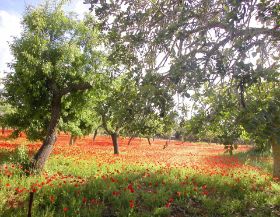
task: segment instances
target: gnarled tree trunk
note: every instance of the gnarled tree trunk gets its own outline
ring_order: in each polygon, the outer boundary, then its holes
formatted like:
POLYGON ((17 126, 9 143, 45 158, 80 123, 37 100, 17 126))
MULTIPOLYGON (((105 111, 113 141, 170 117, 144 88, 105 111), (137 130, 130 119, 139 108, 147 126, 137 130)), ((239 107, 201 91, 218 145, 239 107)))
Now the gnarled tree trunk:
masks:
POLYGON ((114 154, 119 154, 119 150, 118 139, 118 134, 116 133, 112 133, 111 136, 114 148, 114 154))
POLYGON ((52 151, 57 138, 57 127, 60 116, 61 110, 61 96, 54 96, 51 107, 51 117, 48 128, 47 133, 47 135, 42 145, 34 157, 31 166, 31 170, 34 172, 39 172, 43 170, 44 166, 52 151))
POLYGON ((274 136, 272 139, 271 137, 271 142, 273 158, 273 177, 278 178, 280 181, 280 144, 277 143, 277 140, 274 136))

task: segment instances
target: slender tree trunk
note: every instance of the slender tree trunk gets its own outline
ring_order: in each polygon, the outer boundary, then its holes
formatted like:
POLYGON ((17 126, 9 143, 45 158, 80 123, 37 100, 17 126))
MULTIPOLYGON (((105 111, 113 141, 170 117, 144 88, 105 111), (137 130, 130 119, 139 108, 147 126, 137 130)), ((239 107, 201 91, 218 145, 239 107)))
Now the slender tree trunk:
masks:
POLYGON ((69 142, 69 145, 74 145, 77 139, 77 136, 71 135, 69 142))
POLYGON ((147 138, 149 145, 152 145, 149 137, 147 138))
POLYGON ((61 108, 61 97, 59 96, 54 96, 53 101, 52 99, 51 117, 48 128, 47 133, 47 135, 42 145, 38 151, 35 155, 33 159, 33 161, 31 165, 31 170, 34 172, 41 172, 43 169, 47 160, 49 157, 52 151, 57 138, 57 134, 56 130, 60 116, 61 108))
POLYGON ((93 138, 93 142, 94 142, 98 133, 98 129, 97 128, 94 132, 93 138))
POLYGON ((273 159, 273 177, 278 178, 280 181, 280 144, 277 143, 277 140, 274 136, 271 140, 272 149, 273 159))
POLYGON ((166 149, 168 146, 168 142, 166 141, 163 147, 163 149, 166 149))
POLYGON ((133 140, 133 138, 135 137, 131 136, 128 142, 128 145, 130 145, 132 140, 133 140))
POLYGON ((114 154, 119 154, 119 150, 118 139, 118 134, 117 133, 113 133, 112 135, 111 133, 111 136, 114 148, 114 154))
POLYGON ((2 127, 2 132, 3 136, 5 132, 5 127, 3 125, 2 127))
POLYGON ((32 208, 34 197, 34 192, 30 192, 29 200, 28 209, 28 215, 26 216, 31 217, 32 217, 32 208))

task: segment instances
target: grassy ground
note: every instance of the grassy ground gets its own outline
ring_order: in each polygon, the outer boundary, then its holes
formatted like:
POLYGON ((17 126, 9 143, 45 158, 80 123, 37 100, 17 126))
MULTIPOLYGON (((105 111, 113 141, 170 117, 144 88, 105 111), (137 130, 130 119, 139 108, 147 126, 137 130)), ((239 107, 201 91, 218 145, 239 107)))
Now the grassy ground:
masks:
POLYGON ((30 192, 34 192, 33 216, 115 216, 139 216, 143 217, 162 216, 280 216, 280 185, 272 179, 267 170, 254 166, 246 160, 248 156, 244 154, 249 148, 245 147, 241 148, 242 153, 233 156, 223 155, 223 147, 216 145, 196 144, 172 142, 163 150, 164 141, 156 140, 150 147, 146 141, 135 140, 130 146, 126 145, 127 140, 121 139, 120 156, 114 156, 112 146, 108 137, 99 137, 93 145, 90 138, 80 139, 76 145, 69 147, 67 143, 69 137, 64 135, 60 138, 43 174, 39 176, 26 176, 18 162, 24 163, 26 159, 24 148, 16 149, 20 144, 24 144, 30 155, 38 148, 39 144, 30 143, 23 138, 5 141, 3 137, 0 143, 0 216, 26 216, 30 192))

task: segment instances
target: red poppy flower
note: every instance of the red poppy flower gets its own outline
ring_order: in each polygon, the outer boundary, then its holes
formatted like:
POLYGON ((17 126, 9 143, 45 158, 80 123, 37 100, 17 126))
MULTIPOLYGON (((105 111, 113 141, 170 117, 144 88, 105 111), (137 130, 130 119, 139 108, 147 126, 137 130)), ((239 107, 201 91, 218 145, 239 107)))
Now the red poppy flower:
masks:
POLYGON ((135 204, 134 205, 134 200, 130 200, 129 203, 130 208, 134 208, 135 204))

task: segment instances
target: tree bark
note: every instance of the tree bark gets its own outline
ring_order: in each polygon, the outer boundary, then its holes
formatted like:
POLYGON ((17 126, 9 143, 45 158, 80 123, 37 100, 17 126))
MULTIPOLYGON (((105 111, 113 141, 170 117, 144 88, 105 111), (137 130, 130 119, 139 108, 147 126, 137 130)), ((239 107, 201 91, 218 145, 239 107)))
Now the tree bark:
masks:
POLYGON ((112 135, 111 133, 111 136, 114 148, 114 154, 119 154, 119 150, 118 139, 118 134, 117 133, 113 133, 112 135))
POLYGON ((147 138, 149 145, 152 145, 149 137, 147 138))
POLYGON ((97 128, 94 132, 93 138, 93 142, 94 142, 98 133, 98 129, 97 128))
POLYGON ((54 143, 55 143, 57 138, 57 134, 56 130, 59 121, 61 110, 61 96, 54 96, 52 101, 51 108, 51 117, 48 128, 47 133, 47 135, 42 145, 38 151, 35 155, 32 162, 31 167, 32 172, 41 172, 43 169, 47 160, 49 157, 53 149, 54 143))
POLYGON ((3 125, 2 127, 2 135, 4 135, 5 131, 5 127, 3 125))
POLYGON ((132 140, 133 140, 133 138, 135 137, 131 136, 128 142, 128 145, 130 145, 132 140))
POLYGON ((77 136, 71 135, 69 142, 69 145, 74 145, 77 139, 77 136))
POLYGON ((278 178, 280 181, 280 144, 277 143, 277 139, 276 138, 272 138, 271 141, 272 150, 273 158, 273 176, 274 178, 278 178))

